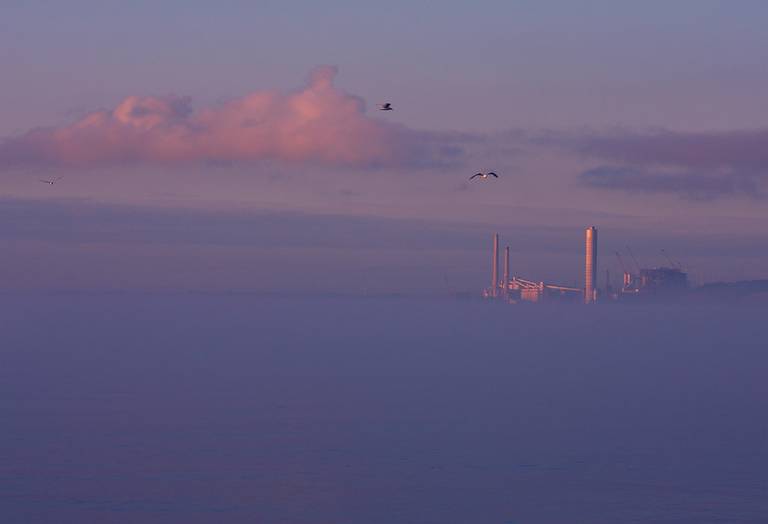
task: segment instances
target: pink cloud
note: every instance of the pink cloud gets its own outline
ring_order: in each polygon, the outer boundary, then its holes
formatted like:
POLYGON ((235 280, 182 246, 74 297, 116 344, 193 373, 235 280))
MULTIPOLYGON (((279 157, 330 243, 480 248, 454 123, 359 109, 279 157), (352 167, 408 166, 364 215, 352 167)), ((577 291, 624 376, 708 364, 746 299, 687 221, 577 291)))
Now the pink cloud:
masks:
POLYGON ((269 90, 257 91, 215 107, 193 109, 189 98, 175 96, 155 97, 128 96, 114 109, 93 112, 73 124, 56 128, 38 128, 0 143, 0 168, 31 165, 81 168, 133 164, 155 164, 172 165, 211 161, 244 163, 268 161, 354 167, 441 165, 454 161, 461 155, 461 148, 451 136, 412 130, 404 126, 366 116, 364 100, 338 89, 333 82, 337 72, 336 67, 324 66, 314 70, 304 88, 291 92, 269 90))

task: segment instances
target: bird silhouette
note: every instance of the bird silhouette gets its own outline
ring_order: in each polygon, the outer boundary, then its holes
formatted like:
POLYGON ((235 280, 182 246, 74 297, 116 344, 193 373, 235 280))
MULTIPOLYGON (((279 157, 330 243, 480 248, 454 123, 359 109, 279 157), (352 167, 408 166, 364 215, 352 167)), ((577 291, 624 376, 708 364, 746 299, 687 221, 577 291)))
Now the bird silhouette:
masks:
POLYGON ((45 183, 49 185, 53 185, 59 180, 63 178, 62 176, 50 179, 41 179, 38 181, 45 183))
POLYGON ((480 172, 473 175, 469 178, 471 180, 478 177, 482 179, 487 179, 490 177, 499 178, 497 174, 495 172, 491 172, 485 173, 480 172))
POLYGON ((394 109, 391 107, 391 103, 385 103, 383 104, 379 104, 379 109, 382 111, 390 111, 394 109))

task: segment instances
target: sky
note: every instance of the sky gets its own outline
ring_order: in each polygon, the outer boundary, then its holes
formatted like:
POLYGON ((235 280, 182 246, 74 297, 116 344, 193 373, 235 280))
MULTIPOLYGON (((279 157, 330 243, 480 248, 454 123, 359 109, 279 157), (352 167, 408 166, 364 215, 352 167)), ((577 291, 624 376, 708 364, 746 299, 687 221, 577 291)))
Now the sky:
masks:
POLYGON ((486 283, 489 235, 496 230, 512 248, 513 266, 523 277, 580 285, 583 227, 595 224, 601 231, 601 269, 619 270, 612 253, 631 245, 643 265, 662 265, 661 248, 680 260, 696 282, 766 278, 766 192, 768 128, 762 108, 768 91, 767 38, 762 22, 768 14, 765 2, 653 1, 640 3, 593 1, 390 2, 385 6, 346 1, 306 2, 56 2, 7 0, 0 5, 0 206, 5 217, 0 238, 14 255, 3 267, 3 288, 80 289, 236 289, 301 292, 439 292, 449 289, 474 290, 486 283), (470 174, 491 169, 502 175, 498 181, 469 183, 470 174), (381 102, 392 102, 394 112, 376 111, 381 102), (64 177, 51 187, 38 180, 64 177))

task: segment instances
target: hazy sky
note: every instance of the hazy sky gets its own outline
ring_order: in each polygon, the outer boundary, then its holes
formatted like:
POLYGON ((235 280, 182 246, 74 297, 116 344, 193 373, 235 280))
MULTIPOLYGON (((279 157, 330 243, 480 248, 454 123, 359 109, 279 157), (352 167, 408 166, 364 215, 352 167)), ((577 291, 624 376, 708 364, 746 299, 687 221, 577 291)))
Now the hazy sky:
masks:
MULTIPOLYGON (((16 256, 5 279, 53 285, 22 268, 60 265, 62 244, 70 241, 70 256, 62 279, 92 288, 112 279, 129 287, 233 287, 201 268, 189 282, 172 276, 172 266, 183 250, 157 246, 157 216, 171 209, 174 225, 161 236, 195 251, 189 258, 225 260, 224 267, 249 267, 254 259, 178 232, 208 219, 247 242, 247 232, 276 226, 290 237, 314 230, 312 241, 295 247, 314 260, 306 284, 327 278, 324 289, 345 284, 350 269, 366 276, 379 267, 388 268, 373 287, 401 291, 419 281, 427 290, 440 287, 421 278, 438 262, 466 288, 485 283, 487 238, 496 228, 512 243, 525 277, 579 281, 580 229, 593 223, 601 229, 603 260, 630 243, 649 265, 656 264, 662 247, 673 253, 700 279, 767 278, 765 241, 768 132, 764 111, 768 82, 767 4, 756 1, 682 1, 674 2, 557 1, 389 2, 386 6, 353 2, 147 2, 3 2, 0 6, 0 138, 0 198, 17 219, 2 229, 16 256), (97 221, 109 243, 93 247, 88 220, 61 220, 75 213, 97 221), (503 176, 497 183, 468 184, 468 175, 493 168, 503 176), (393 237, 374 256, 366 247, 384 224, 393 237), (94 250, 127 263, 115 266, 93 257, 94 250), (376 112, 376 103, 392 101, 394 112, 376 112), (413 254, 436 244, 442 249, 426 257, 413 254), (40 233, 35 239, 25 236, 31 219, 40 233), (64 175, 54 187, 36 180, 64 175), (360 225, 351 239, 346 219, 360 225), (416 227, 422 236, 409 250, 416 227)), ((260 271, 301 265, 285 243, 276 242, 260 271)))

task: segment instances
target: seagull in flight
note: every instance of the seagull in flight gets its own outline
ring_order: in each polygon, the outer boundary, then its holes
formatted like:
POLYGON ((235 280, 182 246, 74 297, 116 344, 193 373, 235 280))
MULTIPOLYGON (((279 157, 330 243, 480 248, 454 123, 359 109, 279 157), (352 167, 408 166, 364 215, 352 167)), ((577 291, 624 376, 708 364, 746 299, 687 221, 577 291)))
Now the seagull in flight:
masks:
POLYGON ((477 173, 469 178, 471 180, 478 177, 484 180, 489 178, 490 177, 499 178, 497 174, 494 172, 489 172, 487 173, 477 173))
POLYGON ((382 111, 390 111, 394 109, 391 107, 391 103, 385 103, 383 104, 379 104, 379 109, 382 111))
POLYGON ((57 181, 63 178, 62 176, 61 176, 50 179, 40 179, 39 181, 50 185, 54 185, 57 181))

